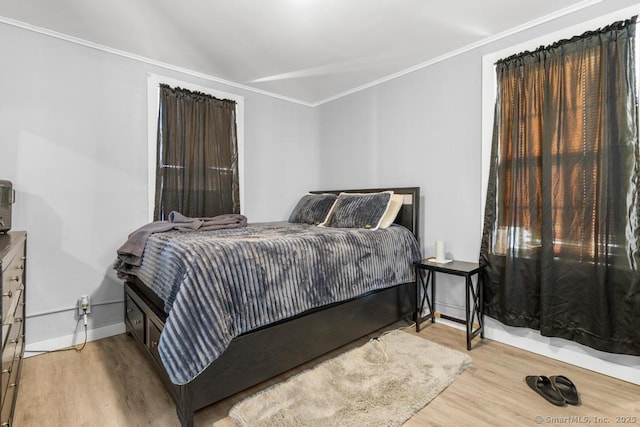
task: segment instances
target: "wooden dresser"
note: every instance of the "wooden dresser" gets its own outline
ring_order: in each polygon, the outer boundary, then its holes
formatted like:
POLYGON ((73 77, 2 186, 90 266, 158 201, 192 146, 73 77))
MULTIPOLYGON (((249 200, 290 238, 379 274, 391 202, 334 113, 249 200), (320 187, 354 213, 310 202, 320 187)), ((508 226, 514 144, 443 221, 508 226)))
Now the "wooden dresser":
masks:
POLYGON ((24 324, 26 249, 26 232, 19 231, 0 234, 0 265, 2 272, 2 307, 1 311, 2 325, 2 369, 0 389, 1 403, 1 414, 0 423, 1 427, 11 426, 17 393, 20 373, 24 351, 24 344, 25 328, 24 324))

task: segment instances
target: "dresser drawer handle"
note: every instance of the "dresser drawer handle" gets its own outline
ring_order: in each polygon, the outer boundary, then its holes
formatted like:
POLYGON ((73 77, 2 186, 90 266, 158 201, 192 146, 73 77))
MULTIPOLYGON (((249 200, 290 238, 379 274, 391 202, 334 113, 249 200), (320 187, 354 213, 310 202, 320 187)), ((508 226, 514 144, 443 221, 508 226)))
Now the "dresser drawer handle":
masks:
POLYGON ((15 322, 23 322, 23 319, 21 318, 15 318, 15 322))
POLYGON ((10 281, 20 281, 21 277, 20 279, 20 276, 14 276, 16 277, 12 277, 11 276, 10 281))
POLYGON ((11 298, 13 294, 12 290, 7 291, 9 292, 3 293, 3 297, 6 297, 11 298))
POLYGON ((9 343, 14 344, 19 342, 23 339, 25 335, 23 334, 21 334, 15 339, 10 340, 9 343))
POLYGON ((3 423, 0 425, 0 427, 10 427, 10 424, 7 422, 3 423))
POLYGON ((135 320, 134 323, 137 324, 141 324, 142 322, 142 321, 138 319, 139 320, 135 320))
POLYGON ((151 341, 151 347, 156 347, 158 346, 158 342, 156 341, 151 341))
POLYGON ((24 265, 21 265, 17 266, 17 269, 20 270, 24 270, 24 265))
POLYGON ((10 388, 15 387, 19 384, 15 383, 12 383, 7 386, 10 388))
POLYGON ((12 370, 12 367, 7 368, 9 369, 2 370, 2 374, 8 373, 10 374, 12 370))
POLYGON ((134 310, 130 308, 128 310, 127 308, 127 313, 130 313, 134 310))

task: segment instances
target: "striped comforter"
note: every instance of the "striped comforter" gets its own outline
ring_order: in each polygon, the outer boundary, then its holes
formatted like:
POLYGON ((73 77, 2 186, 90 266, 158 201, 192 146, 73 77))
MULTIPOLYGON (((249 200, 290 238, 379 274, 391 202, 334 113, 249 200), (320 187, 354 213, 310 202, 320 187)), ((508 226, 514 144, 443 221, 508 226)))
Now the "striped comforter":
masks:
POLYGON ((419 259, 419 247, 413 235, 405 228, 397 226, 375 231, 358 229, 323 228, 305 224, 283 223, 252 223, 245 228, 190 233, 172 232, 155 234, 150 237, 145 248, 142 265, 133 272, 163 299, 168 317, 159 344, 160 355, 171 380, 178 385, 188 383, 207 367, 225 350, 232 339, 251 330, 297 315, 310 309, 353 298, 371 291, 414 280, 412 261, 419 259))

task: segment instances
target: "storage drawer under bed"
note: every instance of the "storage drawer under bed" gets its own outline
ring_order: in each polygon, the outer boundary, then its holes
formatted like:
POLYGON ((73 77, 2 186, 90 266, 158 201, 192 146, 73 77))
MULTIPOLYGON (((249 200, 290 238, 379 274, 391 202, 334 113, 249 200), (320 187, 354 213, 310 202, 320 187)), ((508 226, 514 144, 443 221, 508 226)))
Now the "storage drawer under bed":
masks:
POLYGON ((161 333, 161 329, 152 321, 148 321, 147 327, 148 335, 148 347, 151 353, 158 363, 162 364, 158 348, 161 333))
POLYGON ((146 344, 145 328, 145 317, 143 312, 128 294, 126 295, 125 302, 125 318, 128 329, 141 343, 146 344))

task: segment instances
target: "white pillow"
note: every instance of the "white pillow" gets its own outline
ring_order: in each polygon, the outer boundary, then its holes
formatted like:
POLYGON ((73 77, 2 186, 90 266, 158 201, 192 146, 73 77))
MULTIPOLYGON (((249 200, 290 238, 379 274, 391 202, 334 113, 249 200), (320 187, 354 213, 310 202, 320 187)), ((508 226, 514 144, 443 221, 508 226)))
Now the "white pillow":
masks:
POLYGON ((402 206, 404 201, 404 195, 400 194, 393 194, 389 204, 379 223, 379 228, 387 228, 392 225, 402 206))

